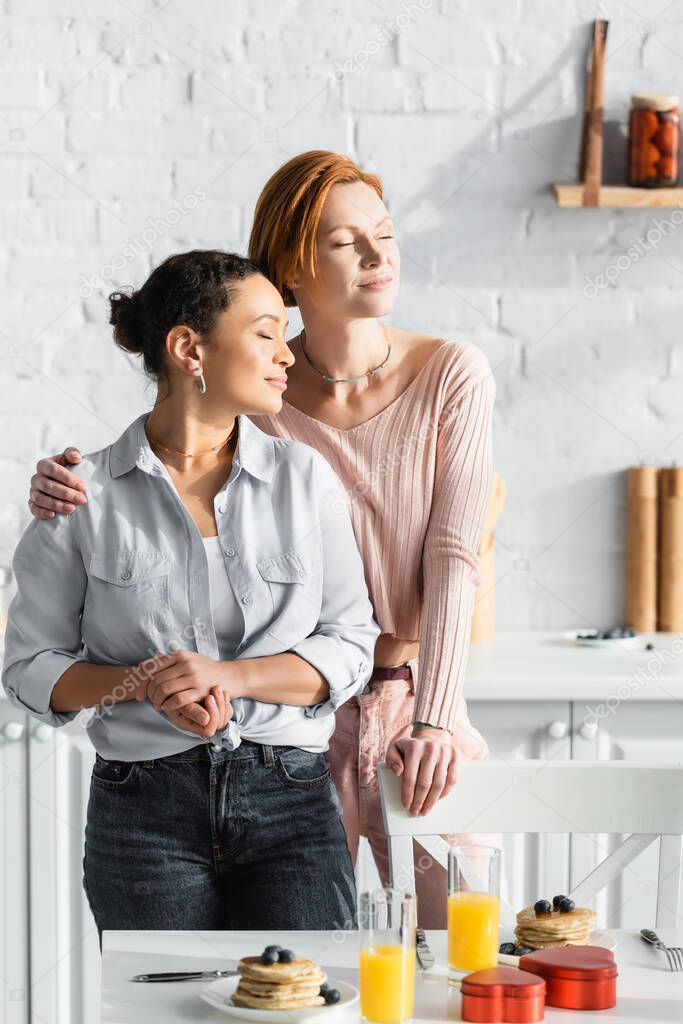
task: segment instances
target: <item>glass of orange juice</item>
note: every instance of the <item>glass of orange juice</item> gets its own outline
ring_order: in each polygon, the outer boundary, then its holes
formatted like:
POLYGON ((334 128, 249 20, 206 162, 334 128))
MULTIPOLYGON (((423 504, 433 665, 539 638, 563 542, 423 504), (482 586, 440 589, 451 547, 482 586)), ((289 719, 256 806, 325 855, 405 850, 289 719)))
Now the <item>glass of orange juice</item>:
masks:
POLYGON ((466 973, 496 966, 498 958, 499 939, 500 879, 500 850, 495 847, 459 844, 450 846, 448 853, 448 971, 450 981, 459 982, 466 973))
POLYGON ((359 894, 360 963, 359 968, 361 1014, 364 1020, 376 1024, 400 1024, 413 1018, 415 967, 416 895, 409 893, 405 894, 395 889, 385 888, 359 894))

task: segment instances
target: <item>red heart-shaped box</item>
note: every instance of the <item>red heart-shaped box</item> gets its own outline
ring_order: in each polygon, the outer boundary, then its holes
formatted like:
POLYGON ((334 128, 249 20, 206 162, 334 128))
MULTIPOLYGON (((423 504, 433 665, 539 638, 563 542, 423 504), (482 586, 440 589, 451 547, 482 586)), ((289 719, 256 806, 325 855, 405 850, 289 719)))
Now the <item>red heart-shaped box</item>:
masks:
POLYGON ((617 967, 612 951, 600 946, 569 946, 535 951, 519 958, 519 969, 544 977, 546 984, 546 1005, 572 1009, 597 1010, 613 1007, 616 1003, 616 989, 617 967))
POLYGON ((544 1019, 546 986, 543 978, 516 968, 499 966, 470 973, 463 978, 461 984, 461 1015, 463 1020, 477 1023, 506 1021, 510 1024, 534 1024, 544 1019))

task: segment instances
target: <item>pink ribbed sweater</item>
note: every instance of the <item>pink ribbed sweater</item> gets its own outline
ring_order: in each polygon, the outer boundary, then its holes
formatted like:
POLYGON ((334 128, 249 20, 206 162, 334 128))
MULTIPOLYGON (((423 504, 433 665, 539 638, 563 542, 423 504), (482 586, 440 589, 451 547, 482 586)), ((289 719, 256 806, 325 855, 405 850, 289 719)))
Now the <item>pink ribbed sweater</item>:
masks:
POLYGON ((415 719, 469 733, 462 686, 468 651, 474 593, 480 581, 477 555, 492 475, 491 428, 495 383, 487 356, 471 342, 446 341, 433 353, 404 392, 371 419, 349 429, 330 426, 303 413, 285 401, 280 414, 249 417, 267 433, 308 443, 325 456, 346 489, 354 532, 364 564, 367 586, 381 632, 419 643, 419 669, 416 687, 415 719))

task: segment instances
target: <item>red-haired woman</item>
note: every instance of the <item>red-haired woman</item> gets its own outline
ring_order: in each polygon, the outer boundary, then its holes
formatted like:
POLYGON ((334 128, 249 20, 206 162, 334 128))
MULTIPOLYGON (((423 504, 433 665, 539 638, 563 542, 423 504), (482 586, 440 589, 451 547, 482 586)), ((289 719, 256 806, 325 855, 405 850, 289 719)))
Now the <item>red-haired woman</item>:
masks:
MULTIPOLYGON (((385 206, 381 181, 341 154, 313 150, 289 160, 267 182, 257 203, 248 251, 280 291, 286 306, 298 306, 305 329, 290 344, 297 361, 289 368, 287 396, 278 415, 255 415, 255 424, 272 435, 304 441, 322 453, 343 482, 376 619, 382 631, 375 648, 374 673, 364 692, 340 708, 328 755, 342 804, 349 845, 355 860, 360 834, 368 837, 382 881, 388 878, 387 844, 382 825, 376 765, 385 760, 402 778, 402 801, 412 814, 426 813, 456 784, 459 758, 486 759, 487 744, 468 719, 462 692, 475 590, 479 582, 477 554, 491 480, 491 425, 495 385, 488 359, 476 345, 386 325, 379 319, 390 313, 398 293, 400 262, 393 223, 385 206)), ((30 508, 37 517, 72 511, 83 495, 83 484, 64 467, 81 456, 74 448, 39 462, 31 485, 30 508)), ((445 873, 420 847, 416 851, 416 881, 420 922, 423 927, 445 927, 445 873)))

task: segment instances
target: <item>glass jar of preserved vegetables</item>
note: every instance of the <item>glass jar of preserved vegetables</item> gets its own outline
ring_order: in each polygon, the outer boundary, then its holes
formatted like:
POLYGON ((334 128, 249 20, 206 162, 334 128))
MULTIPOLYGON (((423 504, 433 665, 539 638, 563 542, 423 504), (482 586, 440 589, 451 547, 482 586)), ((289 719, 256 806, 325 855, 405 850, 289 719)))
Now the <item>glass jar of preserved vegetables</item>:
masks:
POLYGON ((628 168, 627 178, 629 185, 637 187, 659 187, 672 186, 678 184, 679 168, 680 121, 679 97, 671 94, 649 93, 640 93, 632 95, 632 104, 629 119, 628 168))

